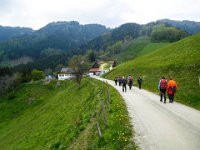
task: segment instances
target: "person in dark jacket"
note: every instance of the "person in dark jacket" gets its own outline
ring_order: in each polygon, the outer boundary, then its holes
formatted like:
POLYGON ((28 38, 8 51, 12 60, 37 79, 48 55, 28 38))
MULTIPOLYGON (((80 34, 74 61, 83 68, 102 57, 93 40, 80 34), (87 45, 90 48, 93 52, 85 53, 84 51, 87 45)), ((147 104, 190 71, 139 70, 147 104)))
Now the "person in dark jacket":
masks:
POLYGON ((142 75, 140 75, 137 80, 139 88, 140 90, 141 88, 141 87, 143 80, 141 76, 142 75))
POLYGON ((128 80, 128 84, 130 91, 133 85, 133 77, 130 75, 129 75, 128 80))
POLYGON ((114 78, 115 84, 117 87, 118 78, 116 77, 114 78))
POLYGON ((165 77, 162 77, 160 81, 159 82, 158 88, 160 91, 160 99, 161 103, 164 97, 164 103, 166 103, 166 97, 167 83, 167 79, 166 81, 165 77))
POLYGON ((122 83, 122 79, 120 75, 118 78, 119 87, 120 86, 121 86, 122 83))
POLYGON ((124 76, 122 79, 122 91, 125 92, 126 92, 126 88, 127 80, 124 76))

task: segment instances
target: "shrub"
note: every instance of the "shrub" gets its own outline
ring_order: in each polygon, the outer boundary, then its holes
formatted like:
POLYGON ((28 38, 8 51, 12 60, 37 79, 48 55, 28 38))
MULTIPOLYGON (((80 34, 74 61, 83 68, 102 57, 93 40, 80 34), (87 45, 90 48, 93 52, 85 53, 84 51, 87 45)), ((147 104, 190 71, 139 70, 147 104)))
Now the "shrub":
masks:
POLYGON ((39 80, 44 78, 44 74, 43 71, 37 70, 32 70, 31 75, 32 79, 35 81, 39 80))

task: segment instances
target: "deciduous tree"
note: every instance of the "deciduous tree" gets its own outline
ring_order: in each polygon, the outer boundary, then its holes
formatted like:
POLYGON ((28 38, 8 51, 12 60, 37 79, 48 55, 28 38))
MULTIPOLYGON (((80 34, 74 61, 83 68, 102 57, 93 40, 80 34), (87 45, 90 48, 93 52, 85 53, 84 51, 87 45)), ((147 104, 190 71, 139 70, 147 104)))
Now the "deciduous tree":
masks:
POLYGON ((80 88, 81 82, 83 75, 87 70, 88 69, 87 65, 87 61, 82 56, 78 55, 79 56, 73 56, 69 62, 69 66, 73 69, 75 77, 75 79, 78 85, 78 88, 80 88))

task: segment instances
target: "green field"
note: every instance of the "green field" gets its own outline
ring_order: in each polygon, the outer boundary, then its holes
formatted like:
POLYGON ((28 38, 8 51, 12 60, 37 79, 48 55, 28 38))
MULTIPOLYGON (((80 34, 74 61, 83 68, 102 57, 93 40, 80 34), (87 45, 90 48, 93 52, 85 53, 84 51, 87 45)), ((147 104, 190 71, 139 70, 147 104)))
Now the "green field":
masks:
POLYGON ((61 149, 92 149, 122 149, 126 147, 128 149, 135 149, 135 145, 132 141, 133 133, 129 120, 129 117, 124 102, 121 97, 114 88, 109 87, 111 97, 110 101, 110 112, 106 103, 107 91, 106 93, 107 86, 99 81, 85 78, 82 82, 81 89, 77 90, 77 84, 71 81, 58 82, 56 81, 49 83, 38 82, 23 84, 14 92, 8 94, 0 98, 0 149, 5 150, 12 150, 16 149, 23 150, 32 149, 36 150, 61 149), (105 105, 107 121, 107 128, 105 125, 103 117, 103 113, 99 113, 102 107, 99 102, 98 96, 100 96, 102 101, 105 105), (102 134, 102 138, 99 138, 96 126, 97 121, 99 122, 102 134))
POLYGON ((161 43, 156 43, 148 42, 147 46, 146 44, 145 47, 138 53, 137 57, 144 55, 145 55, 152 52, 156 50, 164 47, 168 45, 169 45, 169 43, 159 42, 161 43))
POLYGON ((200 34, 197 34, 177 42, 151 52, 144 55, 139 56, 135 59, 131 61, 122 64, 115 68, 115 69, 105 76, 107 78, 112 79, 116 76, 124 75, 125 76, 132 74, 135 79, 135 85, 136 83, 136 77, 140 74, 144 77, 143 87, 148 90, 158 93, 157 87, 159 80, 164 75, 167 79, 172 78, 176 81, 178 85, 178 90, 174 100, 200 110, 200 88, 198 76, 200 76, 200 34))
POLYGON ((163 43, 165 42, 157 43, 152 43, 149 39, 145 39, 140 38, 133 40, 131 44, 123 51, 121 52, 123 53, 118 54, 115 56, 116 60, 120 63, 127 62, 129 60, 135 59, 136 57, 144 55, 163 47, 165 47, 165 46, 170 44, 168 43, 163 43))

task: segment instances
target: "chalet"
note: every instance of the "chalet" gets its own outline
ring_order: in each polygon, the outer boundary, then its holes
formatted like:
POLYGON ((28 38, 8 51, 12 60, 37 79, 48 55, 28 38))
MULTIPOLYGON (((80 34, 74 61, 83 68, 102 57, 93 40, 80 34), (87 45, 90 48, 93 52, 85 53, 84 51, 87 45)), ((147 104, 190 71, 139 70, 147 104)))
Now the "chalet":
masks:
POLYGON ((101 74, 101 70, 98 68, 91 68, 89 71, 89 75, 100 75, 101 74))
POLYGON ((60 73, 58 75, 58 80, 69 80, 73 78, 74 78, 74 71, 70 68, 62 68, 60 73))
POLYGON ((113 63, 114 65, 115 61, 106 61, 108 62, 102 61, 96 61, 93 65, 91 69, 89 71, 89 75, 102 75, 108 72, 113 69, 113 63))

